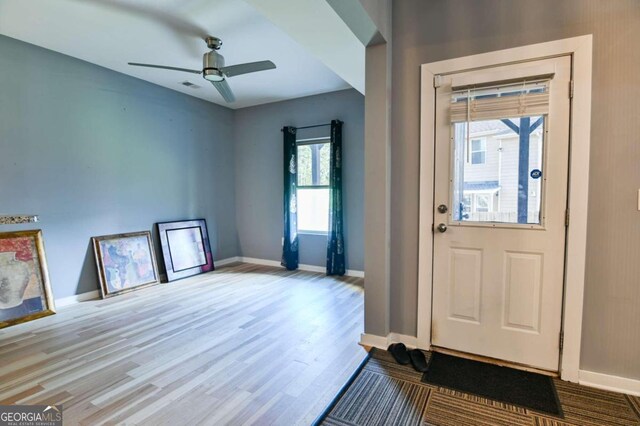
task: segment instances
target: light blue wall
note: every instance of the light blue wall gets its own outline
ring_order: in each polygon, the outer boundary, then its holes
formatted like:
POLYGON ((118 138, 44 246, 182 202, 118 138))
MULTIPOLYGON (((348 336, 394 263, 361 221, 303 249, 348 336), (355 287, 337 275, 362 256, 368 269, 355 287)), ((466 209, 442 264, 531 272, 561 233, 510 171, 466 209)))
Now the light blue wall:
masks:
MULTIPOLYGON (((345 225, 345 241, 347 269, 364 270, 364 238, 363 231, 364 209, 364 97, 355 90, 347 90, 236 110, 235 170, 236 174, 236 208, 240 252, 243 256, 280 261, 281 255, 281 241, 283 230, 283 153, 281 128, 286 125, 299 126, 330 122, 333 118, 344 121, 343 130, 344 173, 343 178, 345 225)), ((326 236, 300 235, 300 263, 326 267, 326 236)), ((329 136, 329 127, 299 132, 299 138, 329 136)))
POLYGON ((97 279, 90 242, 92 236, 152 229, 154 222, 200 217, 207 219, 212 247, 216 259, 238 255, 235 217, 233 139, 234 111, 66 56, 0 35, 0 214, 29 213, 39 214, 42 222, 31 226, 0 226, 0 232, 39 228, 43 230, 54 297, 60 298, 97 289, 97 279))
MULTIPOLYGON (((280 259, 282 228, 282 139, 280 129, 284 124, 301 125, 340 119, 344 121, 344 153, 348 167, 344 172, 345 196, 347 267, 363 270, 363 97, 353 90, 332 93, 234 111, 73 58, 0 35, 0 214, 38 214, 42 222, 31 225, 0 225, 0 232, 34 229, 43 230, 51 282, 55 299, 97 290, 97 277, 90 237, 152 229, 155 222, 204 217, 207 221, 214 259, 222 259, 240 255, 276 260, 280 259)), ((301 239, 301 263, 325 266, 326 238, 304 235, 301 239)))

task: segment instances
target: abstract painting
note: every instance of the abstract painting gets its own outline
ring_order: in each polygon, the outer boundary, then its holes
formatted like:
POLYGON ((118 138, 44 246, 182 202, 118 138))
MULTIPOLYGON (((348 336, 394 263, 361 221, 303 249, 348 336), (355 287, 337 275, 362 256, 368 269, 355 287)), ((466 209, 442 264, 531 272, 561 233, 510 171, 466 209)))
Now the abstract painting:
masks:
POLYGON ((0 328, 28 321, 55 313, 54 305, 50 285, 42 235, 40 230, 0 233, 0 328))
POLYGON ((157 268, 151 240, 151 235, 149 231, 96 237, 92 237, 102 296, 104 298, 124 293, 159 283, 157 268))
POLYGON ((213 260, 207 230, 206 223, 205 219, 157 223, 168 281, 187 277, 214 270, 213 260))

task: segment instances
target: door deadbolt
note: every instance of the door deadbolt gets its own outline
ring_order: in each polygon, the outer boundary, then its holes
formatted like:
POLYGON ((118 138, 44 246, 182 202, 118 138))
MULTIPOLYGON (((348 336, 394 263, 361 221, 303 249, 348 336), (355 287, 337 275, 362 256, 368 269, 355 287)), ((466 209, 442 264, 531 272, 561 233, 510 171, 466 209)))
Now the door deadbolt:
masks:
POLYGON ((448 207, 446 205, 442 204, 440 205, 439 205, 437 209, 439 213, 443 214, 447 212, 448 211, 448 207))

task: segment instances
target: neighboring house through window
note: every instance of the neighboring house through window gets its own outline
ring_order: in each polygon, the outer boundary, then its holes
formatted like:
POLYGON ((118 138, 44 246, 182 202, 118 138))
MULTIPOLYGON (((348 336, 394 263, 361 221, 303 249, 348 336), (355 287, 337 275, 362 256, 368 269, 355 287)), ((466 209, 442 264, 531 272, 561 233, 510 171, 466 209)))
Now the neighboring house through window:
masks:
POLYGON ((328 232, 329 212, 329 196, 330 192, 329 185, 330 161, 330 139, 299 140, 297 144, 298 163, 297 174, 297 197, 298 219, 298 229, 300 233, 317 233, 324 234, 328 232))
MULTIPOLYGON (((507 125, 505 121, 512 123, 516 127, 520 125, 520 117, 502 120, 490 120, 476 121, 468 123, 457 123, 452 130, 458 139, 457 149, 462 149, 462 154, 456 157, 459 182, 455 188, 458 194, 459 203, 456 207, 461 220, 472 221, 516 223, 539 223, 542 186, 543 180, 530 174, 534 170, 539 170, 541 176, 543 169, 544 123, 543 122, 528 134, 529 154, 528 166, 524 169, 528 185, 527 196, 526 221, 520 216, 518 202, 525 195, 520 188, 524 173, 520 170, 520 136, 515 130, 507 125), (467 130, 470 138, 466 139, 467 130)), ((536 123, 541 120, 541 116, 533 116, 529 118, 530 123, 536 123)))

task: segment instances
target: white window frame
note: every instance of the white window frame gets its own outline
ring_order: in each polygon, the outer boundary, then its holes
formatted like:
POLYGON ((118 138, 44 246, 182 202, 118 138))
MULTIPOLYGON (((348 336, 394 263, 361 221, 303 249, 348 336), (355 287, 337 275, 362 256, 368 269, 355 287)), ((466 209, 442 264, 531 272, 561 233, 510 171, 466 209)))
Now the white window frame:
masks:
POLYGON ((469 149, 470 151, 469 160, 469 164, 474 165, 482 165, 486 164, 487 146, 487 137, 476 137, 474 138, 470 138, 470 145, 469 149), (473 161, 473 153, 484 153, 484 162, 477 162, 477 163, 473 161), (479 150, 473 150, 473 141, 479 141, 483 149, 479 150))
POLYGON ((432 263, 433 255, 434 193, 434 149, 436 89, 438 82, 437 75, 494 67, 505 64, 530 62, 547 58, 567 55, 571 56, 572 64, 573 97, 571 103, 570 130, 570 151, 568 205, 571 216, 567 229, 562 327, 564 344, 560 356, 559 370, 561 379, 576 382, 581 381, 580 360, 585 274, 589 173, 592 67, 592 35, 577 37, 425 64, 421 66, 421 129, 420 142, 419 261, 417 327, 417 343, 420 348, 429 349, 431 345, 431 314, 433 275, 432 263))
MULTIPOLYGON (((296 150, 298 150, 298 147, 308 145, 312 145, 329 144, 330 146, 331 141, 330 137, 321 137, 317 138, 300 139, 296 140, 296 150)), ((298 234, 308 235, 312 235, 327 236, 329 227, 329 215, 330 213, 328 209, 327 220, 327 231, 309 230, 298 228, 298 234)), ((312 190, 317 189, 328 189, 330 185, 312 185, 298 186, 297 177, 296 175, 296 191, 299 189, 308 189, 312 190)), ((298 215, 299 213, 299 203, 298 205, 298 215)), ((298 158, 297 152, 296 153, 296 158, 298 158)))

